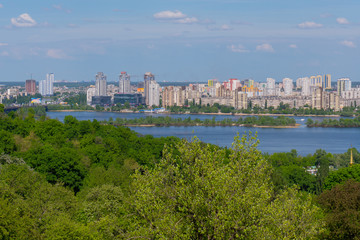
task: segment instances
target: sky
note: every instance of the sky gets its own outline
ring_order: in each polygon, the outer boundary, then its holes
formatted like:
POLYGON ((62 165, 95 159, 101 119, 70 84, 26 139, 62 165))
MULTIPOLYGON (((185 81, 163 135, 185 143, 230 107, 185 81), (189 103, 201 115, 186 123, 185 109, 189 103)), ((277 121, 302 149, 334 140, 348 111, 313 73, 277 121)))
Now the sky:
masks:
POLYGON ((341 77, 348 77, 353 81, 360 81, 360 0, 354 0, 133 0, 129 1, 109 0, 38 0, 34 1, 22 0, 0 0, 0 81, 24 81, 32 76, 37 80, 43 80, 47 73, 55 73, 55 80, 80 81, 93 81, 97 72, 105 72, 109 81, 116 81, 120 72, 127 71, 131 76, 131 81, 141 81, 145 72, 152 72, 158 82, 167 81, 204 82, 210 79, 226 80, 230 78, 244 79, 250 78, 263 83, 269 76, 279 81, 286 77, 294 79, 313 75, 332 74, 332 82, 341 77))

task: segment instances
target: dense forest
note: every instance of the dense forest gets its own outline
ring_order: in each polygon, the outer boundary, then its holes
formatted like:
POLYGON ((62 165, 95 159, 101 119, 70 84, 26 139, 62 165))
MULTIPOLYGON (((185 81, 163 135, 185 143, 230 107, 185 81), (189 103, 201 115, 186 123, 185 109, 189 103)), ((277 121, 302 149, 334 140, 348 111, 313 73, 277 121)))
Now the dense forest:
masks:
POLYGON ((259 126, 271 126, 275 127, 280 126, 296 126, 296 120, 288 117, 280 116, 276 118, 268 116, 250 117, 234 119, 228 118, 222 120, 216 121, 214 116, 212 119, 207 119, 201 120, 197 118, 193 119, 190 117, 182 119, 183 118, 172 118, 168 116, 164 117, 156 117, 148 116, 144 118, 138 118, 132 119, 122 118, 110 119, 102 123, 108 123, 117 126, 121 125, 122 126, 152 125, 155 126, 246 126, 250 127, 259 126))
MULTIPOLYGON (((47 118, 40 110, 28 109, 9 114, 3 113, 3 106, 0 107, 0 239, 325 239, 356 239, 360 237, 360 165, 349 166, 350 152, 334 155, 321 150, 309 156, 299 156, 295 150, 287 153, 264 154, 257 149, 258 141, 255 135, 236 136, 232 148, 225 148, 203 143, 195 138, 191 142, 173 137, 161 138, 140 135, 126 127, 100 123, 96 121, 80 121, 69 115, 62 122, 47 118), (307 170, 312 167, 317 170, 317 175, 312 175, 307 170)), ((360 154, 356 149, 352 149, 355 163, 360 163, 360 154)))

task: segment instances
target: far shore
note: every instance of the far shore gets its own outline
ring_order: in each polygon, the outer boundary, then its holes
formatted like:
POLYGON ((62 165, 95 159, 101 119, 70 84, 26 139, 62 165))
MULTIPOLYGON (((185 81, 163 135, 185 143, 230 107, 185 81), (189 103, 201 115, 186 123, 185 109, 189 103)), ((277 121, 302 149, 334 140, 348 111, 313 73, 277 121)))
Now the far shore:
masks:
POLYGON ((133 127, 171 127, 169 126, 182 127, 202 126, 211 127, 245 127, 264 128, 278 128, 276 129, 285 128, 297 128, 302 125, 300 124, 296 124, 293 126, 267 126, 251 125, 247 125, 243 124, 239 125, 238 124, 226 125, 214 125, 196 124, 192 125, 178 124, 161 125, 151 124, 114 124, 115 126, 120 125, 118 126, 133 127))
MULTIPOLYGON (((189 115, 214 115, 235 116, 278 116, 299 117, 340 117, 340 115, 303 115, 285 114, 281 114, 261 113, 257 114, 251 113, 233 113, 235 114, 229 113, 176 113, 166 112, 162 112, 160 113, 144 113, 149 115, 158 114, 168 114, 189 115)), ((49 112, 99 112, 120 113, 140 113, 137 111, 135 112, 127 110, 118 112, 106 111, 86 110, 82 110, 70 109, 68 110, 49 110, 49 112)))

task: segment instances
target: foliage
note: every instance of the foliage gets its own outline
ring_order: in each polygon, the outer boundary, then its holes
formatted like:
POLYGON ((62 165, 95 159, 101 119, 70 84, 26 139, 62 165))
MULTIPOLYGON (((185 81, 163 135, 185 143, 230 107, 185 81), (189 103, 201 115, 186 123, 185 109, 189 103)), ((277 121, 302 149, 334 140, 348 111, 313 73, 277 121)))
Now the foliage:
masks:
POLYGON ((349 180, 343 184, 337 185, 330 190, 325 191, 320 195, 318 200, 321 205, 326 211, 326 220, 327 226, 329 230, 329 234, 324 236, 323 238, 330 239, 342 239, 346 240, 351 239, 359 239, 360 235, 360 183, 353 180, 349 180))
POLYGON ((148 116, 144 118, 125 119, 127 118, 118 118, 114 121, 111 119, 102 122, 112 124, 118 126, 149 125, 160 126, 240 126, 295 126, 296 123, 294 119, 282 116, 275 118, 267 116, 252 117, 240 118, 234 120, 229 118, 224 119, 219 121, 216 121, 214 116, 212 119, 207 119, 201 120, 197 118, 196 119, 186 118, 172 118, 168 116, 164 117, 156 117, 148 116))
POLYGON ((356 128, 360 127, 360 117, 355 117, 357 118, 340 118, 339 120, 335 119, 328 119, 326 118, 321 121, 322 122, 315 121, 308 119, 306 123, 307 126, 310 127, 327 127, 346 128, 356 128))
POLYGON ((324 188, 329 190, 339 184, 342 184, 351 179, 360 182, 360 165, 356 163, 356 165, 344 168, 342 168, 336 171, 331 172, 325 180, 325 184, 324 188))
POLYGON ((271 167, 256 148, 258 143, 254 137, 236 138, 228 158, 225 150, 216 150, 210 145, 203 145, 196 139, 192 142, 183 141, 177 144, 177 148, 180 154, 174 154, 171 148, 167 148, 161 161, 154 169, 149 169, 144 172, 137 171, 134 177, 132 188, 134 192, 130 202, 139 221, 138 227, 130 235, 134 237, 151 238, 171 238, 175 236, 180 239, 231 239, 235 238, 244 239, 259 239, 265 236, 269 239, 284 238, 312 238, 322 230, 319 209, 311 203, 311 197, 299 198, 296 190, 285 190, 273 201, 273 189, 270 179, 271 167))

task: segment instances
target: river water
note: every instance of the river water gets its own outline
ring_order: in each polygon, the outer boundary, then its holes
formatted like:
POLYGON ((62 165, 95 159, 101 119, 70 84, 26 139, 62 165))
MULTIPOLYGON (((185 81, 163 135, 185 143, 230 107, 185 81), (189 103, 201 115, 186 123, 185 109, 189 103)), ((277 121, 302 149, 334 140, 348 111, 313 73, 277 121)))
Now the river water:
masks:
MULTIPOLYGON (((360 128, 307 128, 305 124, 308 117, 293 117, 297 123, 301 124, 299 128, 280 129, 268 128, 236 127, 222 127, 218 126, 212 127, 199 126, 163 127, 131 127, 132 130, 144 135, 149 134, 155 137, 172 136, 176 136, 180 138, 185 138, 189 140, 195 136, 205 142, 212 143, 217 145, 230 147, 233 141, 234 137, 238 134, 242 135, 250 131, 258 136, 260 143, 258 148, 262 151, 270 153, 279 152, 287 152, 295 148, 300 155, 312 154, 318 149, 322 149, 332 153, 344 153, 351 145, 360 150, 360 128)), ((230 118, 234 119, 247 117, 245 116, 213 115, 181 114, 158 114, 136 113, 122 113, 100 112, 48 112, 47 115, 51 118, 63 121, 64 117, 70 114, 80 120, 91 120, 96 119, 100 121, 119 118, 137 118, 149 116, 157 117, 160 116, 169 116, 175 118, 186 118, 190 117, 193 119, 197 118, 202 119, 211 118, 215 117, 216 120, 221 120, 225 118, 230 118)), ((312 119, 321 121, 324 117, 312 117, 312 119)), ((337 120, 338 117, 331 117, 337 120)))

